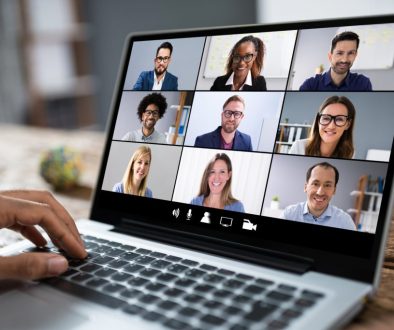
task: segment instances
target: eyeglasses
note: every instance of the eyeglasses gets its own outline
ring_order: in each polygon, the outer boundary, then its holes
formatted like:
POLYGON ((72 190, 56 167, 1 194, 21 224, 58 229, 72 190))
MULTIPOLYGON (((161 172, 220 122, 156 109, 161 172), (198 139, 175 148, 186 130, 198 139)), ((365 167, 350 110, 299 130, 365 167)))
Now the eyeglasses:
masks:
POLYGON ((169 61, 170 57, 171 56, 164 56, 166 57, 159 56, 155 58, 155 61, 161 63, 159 62, 167 63, 169 61))
POLYGON ((243 56, 239 55, 233 55, 233 63, 237 63, 241 62, 241 60, 247 63, 251 62, 256 54, 254 53, 249 53, 243 56))
POLYGON ((224 110, 223 113, 226 118, 231 118, 231 116, 234 116, 235 119, 238 119, 242 117, 243 116, 243 112, 239 111, 224 110))
POLYGON ((158 117, 159 115, 159 111, 155 110, 145 110, 144 113, 145 114, 148 116, 152 115, 154 117, 158 117))
POLYGON ((325 126, 330 124, 333 119, 335 124, 335 125, 339 127, 341 127, 345 125, 349 119, 349 116, 341 115, 334 116, 327 114, 319 114, 319 122, 320 124, 325 126))

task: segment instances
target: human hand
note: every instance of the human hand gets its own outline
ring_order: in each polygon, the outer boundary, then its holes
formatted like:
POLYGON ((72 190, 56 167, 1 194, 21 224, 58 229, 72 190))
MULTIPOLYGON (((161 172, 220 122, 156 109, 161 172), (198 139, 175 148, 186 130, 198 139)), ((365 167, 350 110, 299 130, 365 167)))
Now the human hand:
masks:
MULTIPOLYGON (((52 194, 46 191, 25 190, 0 191, 0 228, 7 228, 19 232, 37 246, 42 247, 46 245, 47 241, 34 225, 40 225, 47 233, 50 238, 57 247, 64 250, 69 256, 80 259, 86 258, 87 254, 73 219, 63 206, 54 198, 52 194)), ((0 257, 0 279, 35 279, 59 275, 68 269, 68 261, 62 256, 51 253, 25 253, 14 256, 0 257)))

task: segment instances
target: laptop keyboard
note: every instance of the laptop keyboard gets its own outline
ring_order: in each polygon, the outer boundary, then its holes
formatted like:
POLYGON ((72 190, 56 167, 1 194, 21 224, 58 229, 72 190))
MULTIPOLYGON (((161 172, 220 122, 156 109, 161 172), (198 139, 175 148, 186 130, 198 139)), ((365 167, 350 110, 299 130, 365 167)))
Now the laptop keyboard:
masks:
MULTIPOLYGON (((284 329, 314 306, 324 297, 323 293, 237 272, 207 264, 155 251, 110 241, 100 238, 84 235, 83 239, 89 255, 85 260, 69 260, 69 269, 59 277, 44 280, 44 282, 57 288, 111 308, 121 309, 126 313, 139 316, 148 321, 159 322, 169 329, 190 329, 223 328, 232 330, 253 329, 284 329)), ((56 248, 52 247, 51 252, 59 252, 56 248)))

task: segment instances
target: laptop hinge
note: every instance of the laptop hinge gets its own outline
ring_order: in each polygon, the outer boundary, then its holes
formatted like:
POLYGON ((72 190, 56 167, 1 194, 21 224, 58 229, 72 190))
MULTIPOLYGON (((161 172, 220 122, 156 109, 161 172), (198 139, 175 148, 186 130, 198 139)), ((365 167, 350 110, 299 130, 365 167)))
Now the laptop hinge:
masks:
POLYGON ((146 225, 141 225, 135 221, 128 219, 123 219, 122 226, 115 227, 112 231, 131 235, 173 245, 178 247, 182 247, 231 258, 235 259, 238 261, 243 261, 265 266, 298 274, 303 274, 312 269, 314 263, 312 259, 267 249, 259 248, 252 246, 209 237, 172 229, 160 228, 156 226, 146 225))

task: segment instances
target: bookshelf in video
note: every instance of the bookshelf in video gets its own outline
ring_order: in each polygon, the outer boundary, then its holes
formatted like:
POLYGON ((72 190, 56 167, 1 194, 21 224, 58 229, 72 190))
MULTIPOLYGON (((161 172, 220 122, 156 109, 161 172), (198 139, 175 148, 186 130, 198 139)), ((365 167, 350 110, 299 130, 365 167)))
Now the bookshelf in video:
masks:
POLYGON ((133 43, 123 87, 102 188, 109 191, 232 211, 275 218, 373 233, 375 231, 393 137, 393 112, 391 107, 394 102, 393 62, 394 58, 394 24, 381 24, 250 33, 139 41, 133 43))

